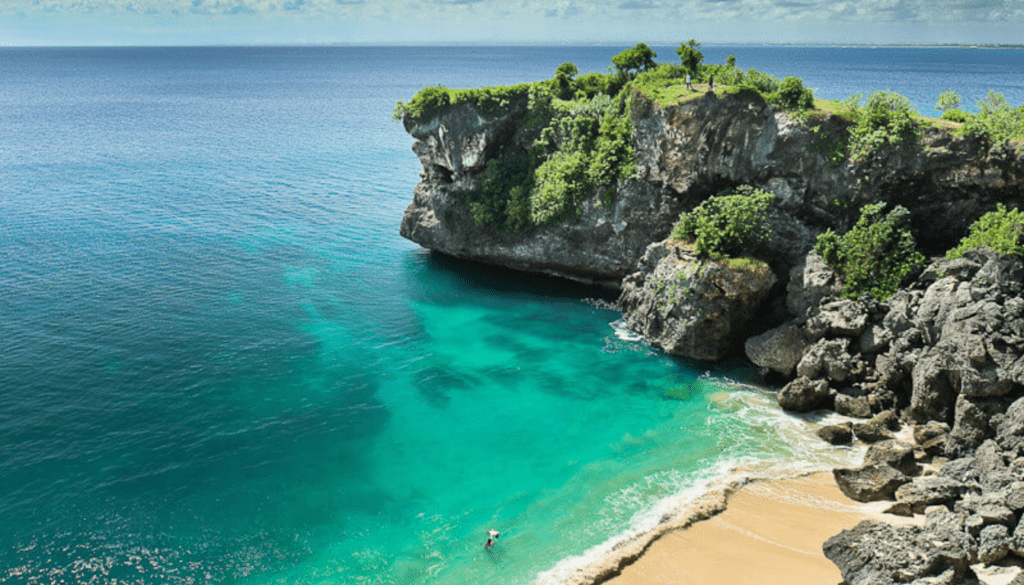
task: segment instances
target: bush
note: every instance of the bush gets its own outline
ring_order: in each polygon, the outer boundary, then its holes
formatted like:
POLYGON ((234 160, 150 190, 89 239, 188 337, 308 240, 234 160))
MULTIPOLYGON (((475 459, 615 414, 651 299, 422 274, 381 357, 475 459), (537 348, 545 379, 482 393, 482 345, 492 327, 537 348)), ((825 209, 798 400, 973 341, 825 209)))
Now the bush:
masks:
POLYGON ((766 225, 766 213, 775 195, 744 184, 731 192, 725 191, 706 200, 690 212, 682 214, 672 233, 674 239, 694 241, 695 251, 700 257, 718 259, 741 254, 770 235, 766 225))
POLYGON ((810 109, 814 107, 814 101, 812 89, 803 88, 802 79, 790 76, 784 79, 778 86, 778 88, 767 96, 767 100, 771 103, 787 109, 795 110, 810 109))
POLYGON ((897 93, 889 91, 879 91, 871 94, 867 99, 864 107, 859 106, 860 96, 853 96, 842 103, 855 123, 850 132, 849 148, 851 161, 856 161, 866 158, 876 152, 886 143, 893 144, 916 139, 919 133, 919 128, 913 117, 909 99, 897 93))
POLYGON ((957 247, 947 252, 946 257, 950 259, 962 257, 967 250, 977 247, 985 247, 1000 253, 1024 256, 1024 213, 1017 209, 1007 210, 1005 206, 999 203, 996 210, 985 214, 970 226, 968 235, 962 239, 957 247))
POLYGON ((979 113, 966 120, 964 127, 964 133, 987 137, 996 146, 1001 146, 1013 141, 1024 141, 1024 109, 1020 108, 1016 109, 1011 108, 1003 95, 991 90, 986 99, 978 102, 979 113))
POLYGON ((962 104, 962 99, 954 90, 950 89, 940 94, 934 109, 944 112, 955 110, 959 110, 962 104))
POLYGON ((942 113, 941 118, 943 120, 960 123, 965 123, 971 116, 969 113, 959 109, 948 109, 942 113))
POLYGON ((845 234, 841 236, 830 230, 819 236, 815 246, 826 262, 844 278, 843 296, 856 299, 865 294, 882 301, 887 300, 898 289, 904 278, 923 263, 925 257, 916 250, 914 239, 909 229, 909 212, 899 205, 887 214, 883 214, 884 202, 863 206, 858 222, 845 234))
POLYGON ((639 72, 648 71, 656 66, 654 59, 658 55, 644 43, 640 42, 633 49, 627 49, 613 56, 611 60, 616 69, 620 75, 627 78, 632 76, 639 72))

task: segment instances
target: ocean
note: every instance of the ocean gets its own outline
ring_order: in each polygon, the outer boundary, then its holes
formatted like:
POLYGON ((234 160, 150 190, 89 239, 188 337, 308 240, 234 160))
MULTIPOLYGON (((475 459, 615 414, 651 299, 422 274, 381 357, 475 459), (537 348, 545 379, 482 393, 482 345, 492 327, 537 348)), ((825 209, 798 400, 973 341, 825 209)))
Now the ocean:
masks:
MULTIPOLYGON (((828 448, 809 433, 818 418, 786 416, 740 361, 714 365, 669 358, 623 329, 606 291, 434 256, 398 236, 398 224, 421 172, 408 135, 390 118, 395 104, 426 86, 473 87, 546 79, 566 60, 586 71, 604 71, 620 47, 206 47, 198 48, 0 48, 0 378, 0 583, 315 583, 402 584, 557 581, 559 571, 596 557, 727 475, 790 473, 853 461, 857 452, 828 448), (493 552, 482 547, 490 527, 503 532, 493 552)), ((704 46, 707 63, 733 55, 740 67, 800 77, 826 99, 893 88, 928 115, 940 91, 956 88, 969 106, 995 88, 1015 104, 1024 103, 1024 51, 1009 50, 704 46)), ((673 47, 656 47, 663 61, 675 60, 673 47)))

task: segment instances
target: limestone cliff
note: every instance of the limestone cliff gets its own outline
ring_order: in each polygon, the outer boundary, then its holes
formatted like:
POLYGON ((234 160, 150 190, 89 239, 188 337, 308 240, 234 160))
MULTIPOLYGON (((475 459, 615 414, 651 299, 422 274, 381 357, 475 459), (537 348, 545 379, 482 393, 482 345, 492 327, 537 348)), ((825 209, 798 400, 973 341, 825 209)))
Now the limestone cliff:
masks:
MULTIPOLYGON (((785 281, 793 268, 802 262, 818 234, 827 228, 846 229, 856 220, 861 205, 879 200, 901 205, 910 210, 918 243, 930 251, 942 251, 954 245, 973 221, 1000 202, 1013 206, 1024 205, 1024 155, 1009 147, 991 148, 980 138, 955 136, 934 128, 922 128, 920 140, 884 146, 864 160, 852 161, 841 155, 842 142, 848 135, 850 122, 838 116, 820 112, 802 120, 765 102, 757 92, 710 94, 665 108, 639 98, 632 100, 633 144, 638 170, 636 178, 619 182, 609 204, 595 196, 581 204, 578 218, 535 228, 527 234, 511 234, 477 224, 456 193, 477 187, 488 160, 502 159, 527 150, 539 133, 522 122, 527 112, 525 102, 510 105, 501 115, 483 116, 469 103, 450 106, 424 120, 404 119, 425 171, 402 221, 401 234, 427 248, 458 257, 526 271, 539 272, 619 288, 626 277, 635 271, 649 244, 666 239, 679 215, 723 189, 749 183, 777 195, 771 214, 772 238, 756 252, 785 281)), ((733 339, 737 332, 732 328, 722 334, 733 339)), ((775 302, 776 312, 785 312, 781 302, 775 302)), ((685 356, 707 358, 679 350, 685 356)), ((780 313, 775 324, 788 317, 780 313)))

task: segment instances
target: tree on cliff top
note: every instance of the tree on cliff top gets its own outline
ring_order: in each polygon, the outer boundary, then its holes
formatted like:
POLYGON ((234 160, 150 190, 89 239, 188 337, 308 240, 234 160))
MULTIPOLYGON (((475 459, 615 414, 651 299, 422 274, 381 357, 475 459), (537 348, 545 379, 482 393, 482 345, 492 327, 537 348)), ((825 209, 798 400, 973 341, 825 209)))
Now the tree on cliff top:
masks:
POLYGON ((695 78, 704 59, 703 53, 697 49, 701 45, 694 39, 690 39, 689 41, 682 43, 676 51, 680 58, 682 63, 682 67, 695 78))
POLYGON ((643 42, 637 44, 634 48, 625 50, 612 57, 612 63, 621 75, 625 77, 630 77, 639 72, 647 71, 654 68, 656 64, 653 59, 658 55, 643 42))
POLYGON ((715 260, 738 255, 749 250, 756 244, 766 239, 770 234, 766 221, 767 210, 776 197, 772 194, 745 184, 731 191, 727 190, 709 198, 691 211, 682 214, 672 233, 672 237, 679 240, 693 240, 694 250, 698 256, 715 260))

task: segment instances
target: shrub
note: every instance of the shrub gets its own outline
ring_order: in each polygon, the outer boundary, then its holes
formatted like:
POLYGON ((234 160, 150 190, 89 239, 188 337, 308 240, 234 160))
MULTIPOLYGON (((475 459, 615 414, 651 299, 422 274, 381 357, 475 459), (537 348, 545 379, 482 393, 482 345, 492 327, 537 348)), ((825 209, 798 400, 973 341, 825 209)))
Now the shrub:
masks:
POLYGON ((854 96, 843 102, 855 124, 850 132, 849 147, 851 160, 856 161, 866 158, 874 153, 886 143, 893 144, 917 138, 919 131, 918 126, 914 119, 909 100, 905 96, 889 91, 877 91, 868 96, 864 107, 859 107, 860 95, 854 96))
POLYGON ((968 235, 962 239, 957 247, 947 252, 946 257, 952 259, 961 257, 967 250, 977 247, 986 247, 1003 254, 1011 254, 1024 256, 1024 213, 1017 209, 1008 210, 1001 202, 995 211, 987 213, 982 216, 970 226, 968 235))
POLYGON ((991 90, 986 98, 978 103, 979 113, 966 120, 964 127, 964 133, 987 137, 996 146, 1004 145, 1012 141, 1024 141, 1024 109, 1014 109, 1010 107, 1003 95, 991 90))
POLYGON ((690 212, 682 214, 672 233, 674 239, 694 241, 695 252, 701 257, 717 259, 738 255, 769 236, 766 224, 766 213, 775 195, 744 184, 731 192, 725 191, 706 200, 690 212))
POLYGON ((948 111, 959 110, 962 104, 962 99, 954 90, 950 89, 940 94, 936 104, 935 109, 944 113, 948 111))
POLYGON ((849 298, 859 298, 863 293, 883 302, 896 292, 904 278, 923 263, 925 257, 916 250, 914 239, 909 229, 909 211, 898 205, 887 214, 883 213, 885 202, 866 205, 862 208, 859 220, 850 230, 841 236, 830 230, 819 236, 815 246, 826 262, 836 270, 844 279, 843 295, 849 298))
POLYGON ((965 123, 971 116, 969 113, 959 109, 948 109, 942 113, 941 118, 943 120, 960 123, 965 123))
POLYGON ((810 109, 814 107, 813 91, 803 87, 802 79, 790 76, 784 79, 778 86, 778 88, 767 96, 769 102, 780 106, 784 108, 793 110, 810 109))

